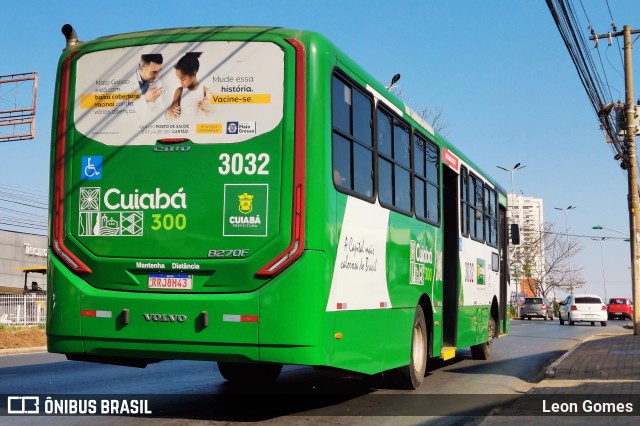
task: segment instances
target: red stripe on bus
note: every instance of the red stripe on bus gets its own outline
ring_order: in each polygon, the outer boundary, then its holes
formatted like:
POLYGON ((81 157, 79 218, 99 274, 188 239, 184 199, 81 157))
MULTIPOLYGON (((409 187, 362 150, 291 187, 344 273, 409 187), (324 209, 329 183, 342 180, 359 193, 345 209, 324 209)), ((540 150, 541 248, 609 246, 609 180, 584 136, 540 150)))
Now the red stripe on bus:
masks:
POLYGON ((296 59, 295 68, 296 72, 295 81, 295 123, 294 136, 293 195, 291 234, 291 239, 287 248, 255 273, 256 278, 272 278, 281 272, 301 256, 304 248, 305 190, 304 184, 306 175, 305 163, 306 153, 306 71, 305 63, 306 58, 304 45, 293 38, 284 39, 293 46, 296 52, 296 59))
POLYGON ((57 116, 57 129, 55 145, 56 149, 55 157, 53 207, 53 234, 52 243, 54 251, 60 256, 63 261, 76 272, 81 273, 91 273, 91 270, 70 251, 64 244, 64 236, 65 232, 64 225, 65 182, 64 177, 66 152, 67 116, 67 110, 69 102, 69 92, 71 59, 80 51, 74 51, 69 54, 62 64, 59 102, 57 116))

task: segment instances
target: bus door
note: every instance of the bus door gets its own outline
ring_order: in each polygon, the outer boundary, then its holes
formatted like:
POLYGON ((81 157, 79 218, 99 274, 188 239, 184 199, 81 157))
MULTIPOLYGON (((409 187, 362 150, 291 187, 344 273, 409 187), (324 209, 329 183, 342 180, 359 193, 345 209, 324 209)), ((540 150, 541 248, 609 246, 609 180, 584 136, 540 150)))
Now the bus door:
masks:
POLYGON ((443 305, 443 347, 455 347, 457 339, 458 306, 459 292, 459 221, 458 215, 459 193, 458 174, 448 167, 443 167, 443 232, 444 236, 443 275, 443 293, 442 297, 443 305))
POLYGON ((500 291, 499 295, 500 299, 499 304, 499 333, 506 333, 507 331, 509 312, 509 305, 510 301, 508 297, 508 288, 509 280, 508 276, 509 272, 508 257, 508 233, 507 228, 508 224, 507 219, 507 211, 505 207, 501 205, 499 206, 498 243, 500 260, 499 269, 500 267, 499 275, 500 291))

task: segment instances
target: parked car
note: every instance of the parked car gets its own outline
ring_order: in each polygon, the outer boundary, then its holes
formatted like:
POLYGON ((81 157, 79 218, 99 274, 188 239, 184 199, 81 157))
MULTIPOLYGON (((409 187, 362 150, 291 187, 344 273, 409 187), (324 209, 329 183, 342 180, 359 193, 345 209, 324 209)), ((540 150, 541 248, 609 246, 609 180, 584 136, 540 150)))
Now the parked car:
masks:
POLYGON ((633 315, 633 304, 631 300, 627 298, 610 298, 607 309, 608 317, 609 320, 618 319, 616 318, 625 319, 632 319, 633 315))
POLYGON ((608 317, 607 312, 607 307, 599 296, 594 294, 575 295, 571 293, 564 301, 560 303, 559 315, 560 325, 563 325, 566 320, 571 326, 578 322, 590 322, 592 326, 597 322, 600 322, 601 326, 606 326, 608 317))
POLYGON ((520 319, 523 320, 526 318, 530 320, 533 317, 542 318, 545 320, 549 319, 552 320, 554 319, 553 310, 551 303, 547 300, 543 298, 539 297, 530 297, 525 299, 520 312, 520 319))

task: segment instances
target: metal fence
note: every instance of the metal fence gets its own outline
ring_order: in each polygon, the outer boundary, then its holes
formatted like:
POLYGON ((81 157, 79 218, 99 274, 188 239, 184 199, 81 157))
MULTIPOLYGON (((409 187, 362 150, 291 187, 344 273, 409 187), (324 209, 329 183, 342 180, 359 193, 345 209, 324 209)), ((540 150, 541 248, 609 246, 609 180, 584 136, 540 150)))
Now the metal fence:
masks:
POLYGON ((24 295, 0 295, 0 324, 7 325, 33 325, 44 324, 46 321, 46 294, 26 294, 24 295))

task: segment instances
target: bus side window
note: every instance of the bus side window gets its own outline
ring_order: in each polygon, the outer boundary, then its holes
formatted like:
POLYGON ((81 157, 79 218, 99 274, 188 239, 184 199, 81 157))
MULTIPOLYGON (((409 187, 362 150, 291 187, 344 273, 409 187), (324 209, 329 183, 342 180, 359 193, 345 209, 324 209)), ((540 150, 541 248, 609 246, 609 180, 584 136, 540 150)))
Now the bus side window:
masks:
POLYGON ((391 155, 392 135, 391 131, 392 127, 391 123, 392 121, 391 117, 378 110, 377 113, 378 169, 378 196, 382 204, 393 205, 392 168, 392 164, 390 160, 391 155))
POLYGON ((410 129, 408 125, 395 117, 379 106, 377 112, 378 172, 378 195, 381 205, 408 214, 412 211, 411 176, 411 156, 410 129))
POLYGON ((469 212, 470 236, 477 241, 484 241, 484 223, 483 182, 477 177, 470 173, 469 178, 469 212))
POLYGON ((426 167, 427 171, 427 216, 428 222, 435 224, 439 224, 440 220, 439 183, 439 166, 438 149, 436 145, 430 142, 427 143, 426 157, 427 163, 426 167))
POLYGON ((439 196, 438 149, 436 145, 419 134, 414 132, 414 181, 415 213, 417 218, 435 225, 439 225, 439 211, 440 207, 439 200, 439 196))
POLYGON ((354 89, 353 94, 353 134, 355 142, 353 147, 354 192, 370 197, 373 197, 373 149, 372 114, 372 104, 371 100, 359 91, 354 89))
POLYGON ((351 157, 351 150, 349 141, 338 134, 334 133, 333 138, 333 176, 334 182, 337 187, 351 188, 352 186, 350 169, 351 157))
POLYGON ((460 181, 461 201, 461 235, 468 237, 469 235, 469 222, 468 189, 468 173, 467 168, 461 167, 460 181))
POLYGON ((487 244, 497 248, 497 212, 496 191, 488 187, 485 187, 485 237, 487 244))
POLYGON ((373 199, 373 146, 372 123, 372 100, 355 86, 334 75, 332 79, 332 136, 333 180, 336 187, 339 191, 368 199, 373 199))
POLYGON ((402 210, 407 212, 411 211, 411 194, 410 151, 410 143, 409 128, 401 122, 394 120, 394 139, 393 137, 394 153, 394 206, 402 210))

